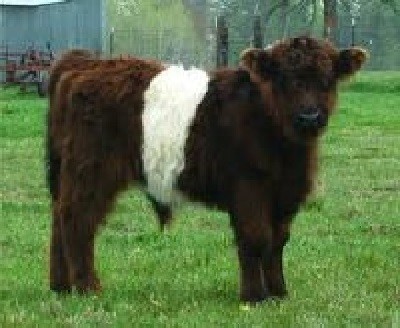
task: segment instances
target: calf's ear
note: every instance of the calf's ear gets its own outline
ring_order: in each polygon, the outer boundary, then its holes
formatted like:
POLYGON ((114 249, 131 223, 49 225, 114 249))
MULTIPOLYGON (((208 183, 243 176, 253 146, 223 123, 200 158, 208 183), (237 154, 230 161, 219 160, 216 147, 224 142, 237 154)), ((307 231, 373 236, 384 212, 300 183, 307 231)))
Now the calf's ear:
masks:
POLYGON ((273 58, 271 54, 267 50, 252 48, 250 48, 243 51, 240 57, 240 65, 244 68, 265 78, 269 78, 278 73, 278 63, 273 58))
POLYGON ((368 55, 367 51, 361 48, 350 48, 348 49, 344 49, 339 52, 339 56, 337 60, 336 67, 336 73, 339 79, 343 79, 352 75, 360 69, 367 59, 368 55))

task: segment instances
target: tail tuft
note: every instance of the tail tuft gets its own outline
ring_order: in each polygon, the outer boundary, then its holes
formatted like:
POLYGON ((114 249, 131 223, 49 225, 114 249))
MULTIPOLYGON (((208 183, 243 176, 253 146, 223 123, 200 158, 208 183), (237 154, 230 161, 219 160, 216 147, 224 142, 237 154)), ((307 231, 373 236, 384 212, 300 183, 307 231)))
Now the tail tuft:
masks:
POLYGON ((147 198, 148 198, 157 216, 160 226, 161 230, 165 230, 166 227, 171 223, 172 219, 172 212, 170 206, 168 205, 163 204, 154 199, 151 195, 147 194, 147 198))

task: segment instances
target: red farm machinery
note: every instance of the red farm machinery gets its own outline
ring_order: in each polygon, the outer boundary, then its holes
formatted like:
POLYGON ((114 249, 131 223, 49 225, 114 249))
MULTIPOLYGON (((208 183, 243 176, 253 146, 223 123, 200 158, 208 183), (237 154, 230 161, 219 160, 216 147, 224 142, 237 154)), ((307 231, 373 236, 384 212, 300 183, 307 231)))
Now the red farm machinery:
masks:
POLYGON ((55 56, 51 49, 50 44, 47 42, 45 51, 40 50, 33 45, 24 50, 20 51, 14 50, 8 46, 0 46, 0 73, 3 73, 3 82, 5 86, 14 85, 19 85, 22 91, 26 91, 28 87, 34 86, 41 97, 46 96, 47 92, 49 70, 55 56))

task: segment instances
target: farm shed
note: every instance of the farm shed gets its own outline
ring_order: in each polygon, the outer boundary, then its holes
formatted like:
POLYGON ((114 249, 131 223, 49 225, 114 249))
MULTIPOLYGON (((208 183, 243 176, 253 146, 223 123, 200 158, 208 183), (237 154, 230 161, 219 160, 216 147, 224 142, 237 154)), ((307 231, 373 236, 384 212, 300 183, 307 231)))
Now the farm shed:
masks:
POLYGON ((105 43, 105 26, 106 22, 105 7, 105 0, 0 0, 0 47, 4 49, 7 46, 10 50, 17 51, 21 51, 26 50, 28 46, 33 46, 41 50, 45 50, 47 42, 50 42, 51 49, 57 53, 65 49, 78 47, 91 49, 98 52, 103 52, 105 43))

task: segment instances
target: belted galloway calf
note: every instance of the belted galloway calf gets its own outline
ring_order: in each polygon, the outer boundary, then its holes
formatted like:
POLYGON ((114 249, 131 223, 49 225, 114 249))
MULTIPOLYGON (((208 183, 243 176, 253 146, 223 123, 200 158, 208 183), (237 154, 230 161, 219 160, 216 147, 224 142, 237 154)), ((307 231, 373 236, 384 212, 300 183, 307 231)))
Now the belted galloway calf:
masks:
POLYGON ((71 53, 60 59, 53 70, 48 123, 48 173, 52 202, 53 219, 50 260, 50 288, 57 291, 69 291, 74 287, 80 292, 98 291, 102 287, 94 269, 94 239, 99 224, 103 222, 118 193, 131 185, 143 185, 163 225, 169 222, 174 208, 184 199, 198 201, 229 213, 237 245, 240 271, 240 297, 241 301, 258 302, 270 297, 280 297, 286 294, 282 265, 283 248, 289 237, 291 221, 311 190, 316 168, 318 140, 335 108, 338 81, 358 71, 366 58, 366 52, 357 48, 338 50, 328 42, 307 37, 298 37, 277 42, 268 49, 248 49, 242 55, 240 67, 207 72, 193 68, 188 70, 138 58, 106 60, 94 59, 79 52, 71 53))

